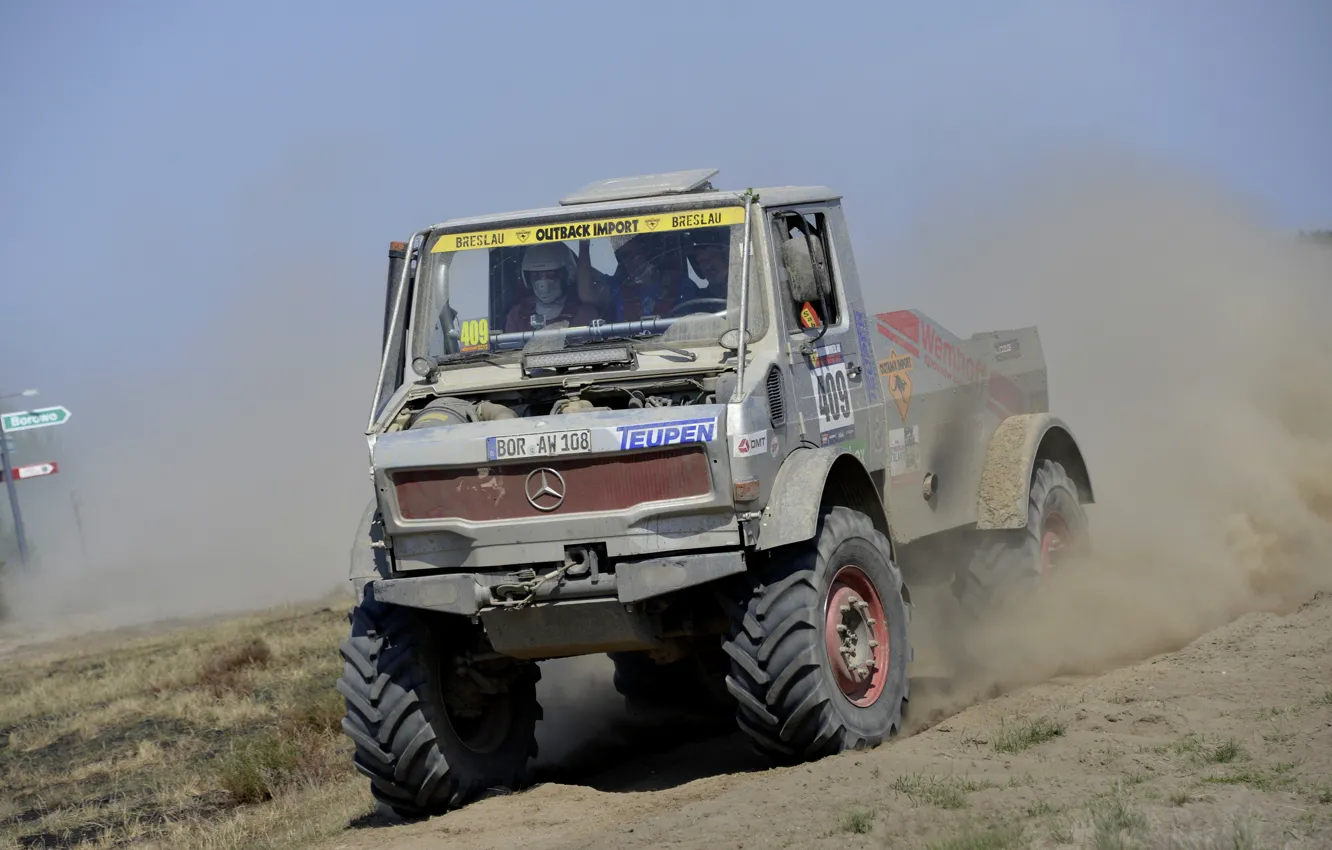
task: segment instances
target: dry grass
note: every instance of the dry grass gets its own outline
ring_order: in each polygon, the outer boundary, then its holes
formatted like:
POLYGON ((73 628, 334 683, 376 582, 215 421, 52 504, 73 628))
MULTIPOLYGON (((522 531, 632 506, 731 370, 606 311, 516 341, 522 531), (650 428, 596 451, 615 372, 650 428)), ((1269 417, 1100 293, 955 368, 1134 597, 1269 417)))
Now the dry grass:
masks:
POLYGON ((272 658, 271 649, 262 638, 252 637, 238 645, 221 647, 204 663, 198 677, 198 684, 207 689, 213 697, 222 697, 229 693, 248 693, 252 685, 245 673, 251 668, 266 666, 272 658))
POLYGON ((1001 753, 1016 753, 1063 735, 1067 724, 1042 716, 1022 720, 1013 725, 1003 722, 992 738, 993 749, 1001 753))
POLYGON ((0 666, 0 837, 0 847, 144 846, 170 848, 290 847, 323 839, 372 807, 363 783, 351 768, 350 745, 340 731, 343 703, 333 687, 341 668, 336 646, 345 635, 346 619, 342 609, 309 607, 278 609, 192 630, 178 630, 133 640, 87 639, 88 650, 56 657, 7 658, 0 666))

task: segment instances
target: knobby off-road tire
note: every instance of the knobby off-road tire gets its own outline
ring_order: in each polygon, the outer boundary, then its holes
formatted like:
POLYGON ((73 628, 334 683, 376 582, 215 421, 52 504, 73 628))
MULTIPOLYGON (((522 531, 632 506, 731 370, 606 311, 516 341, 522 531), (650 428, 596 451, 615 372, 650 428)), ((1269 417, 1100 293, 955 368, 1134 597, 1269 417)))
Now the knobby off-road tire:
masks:
POLYGON ((345 697, 346 713, 341 728, 355 742, 354 767, 369 779, 373 796, 400 816, 409 819, 442 813, 466 804, 488 789, 518 790, 527 780, 528 759, 536 755, 535 726, 542 713, 534 689, 541 673, 535 664, 514 664, 505 680, 507 690, 479 705, 465 681, 455 678, 456 651, 466 648, 457 637, 472 625, 460 620, 458 628, 442 629, 414 610, 380 603, 367 594, 351 613, 351 635, 340 647, 345 669, 336 687, 345 697), (468 693, 481 710, 479 717, 465 718, 446 708, 445 693, 456 702, 460 693, 468 693))
POLYGON ((978 619, 989 610, 1037 589, 1043 576, 1058 565, 1059 555, 1075 555, 1089 550, 1088 521, 1075 485, 1061 464, 1048 458, 1036 462, 1031 481, 1026 528, 1010 532, 987 532, 990 540, 976 549, 967 566, 955 575, 953 592, 965 615, 972 620, 978 619))
POLYGON ((899 731, 909 695, 908 668, 913 655, 908 636, 910 602, 899 568, 890 560, 890 543, 864 514, 839 506, 822 512, 814 539, 781 549, 740 582, 730 608, 731 629, 723 646, 733 668, 725 683, 737 702, 736 721, 760 752, 779 762, 794 763, 844 751, 872 748, 899 731), (847 635, 855 635, 856 651, 849 666, 840 652, 846 645, 837 625, 847 626, 847 635), (848 668, 873 658, 864 681, 854 681, 848 668))

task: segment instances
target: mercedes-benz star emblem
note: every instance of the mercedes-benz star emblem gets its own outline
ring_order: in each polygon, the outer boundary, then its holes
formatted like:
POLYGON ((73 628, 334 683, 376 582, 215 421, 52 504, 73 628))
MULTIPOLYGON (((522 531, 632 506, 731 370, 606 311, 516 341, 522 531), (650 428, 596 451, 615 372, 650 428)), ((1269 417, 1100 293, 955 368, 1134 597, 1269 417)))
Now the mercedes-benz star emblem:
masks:
POLYGON ((559 472, 550 468, 540 468, 530 472, 525 481, 525 493, 528 501, 536 509, 545 512, 556 510, 564 502, 566 494, 566 484, 559 472))

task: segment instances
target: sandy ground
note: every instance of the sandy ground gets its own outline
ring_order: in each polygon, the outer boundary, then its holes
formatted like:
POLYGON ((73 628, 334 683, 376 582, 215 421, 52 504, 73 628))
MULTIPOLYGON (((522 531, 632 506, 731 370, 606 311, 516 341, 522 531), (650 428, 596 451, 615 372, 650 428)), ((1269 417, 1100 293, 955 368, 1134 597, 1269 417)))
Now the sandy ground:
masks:
POLYGON ((487 799, 450 814, 419 823, 389 826, 372 821, 326 845, 331 850, 457 848, 555 848, 976 847, 1332 847, 1332 595, 1319 594, 1289 615, 1249 614, 1179 649, 1099 676, 1057 678, 952 712, 953 698, 937 680, 917 680, 912 706, 917 731, 869 753, 848 753, 796 768, 764 769, 735 734, 695 741, 668 752, 633 757, 622 751, 619 765, 573 783, 546 782, 520 794, 487 799))

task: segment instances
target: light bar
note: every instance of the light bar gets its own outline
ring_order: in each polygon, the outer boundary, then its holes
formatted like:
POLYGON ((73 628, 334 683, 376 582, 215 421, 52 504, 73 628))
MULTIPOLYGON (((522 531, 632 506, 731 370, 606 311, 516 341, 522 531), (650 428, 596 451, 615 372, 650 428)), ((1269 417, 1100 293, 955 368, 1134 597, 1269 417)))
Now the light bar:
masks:
POLYGON ((627 346, 615 346, 611 347, 581 348, 551 352, 527 354, 523 358, 523 366, 524 370, 543 369, 554 369, 593 365, 632 364, 634 361, 633 350, 627 346))

